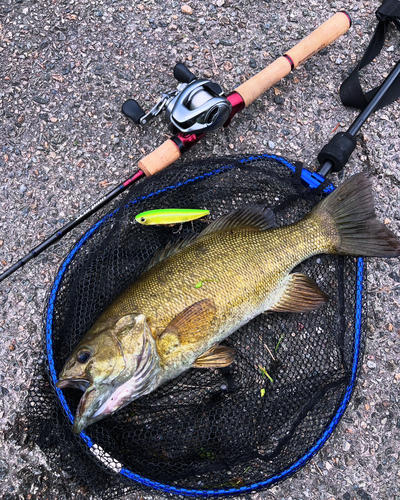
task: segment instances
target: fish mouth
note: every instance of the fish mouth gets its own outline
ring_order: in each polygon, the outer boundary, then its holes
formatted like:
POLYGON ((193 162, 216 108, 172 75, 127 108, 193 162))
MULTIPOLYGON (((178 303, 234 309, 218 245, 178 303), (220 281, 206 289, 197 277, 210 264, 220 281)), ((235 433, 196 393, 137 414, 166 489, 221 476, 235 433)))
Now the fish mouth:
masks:
POLYGON ((65 377, 67 378, 60 377, 56 384, 55 384, 57 388, 62 389, 69 388, 78 389, 84 391, 86 391, 90 384, 89 380, 83 379, 71 378, 65 377))
POLYGON ((81 390, 85 392, 81 397, 75 415, 72 429, 75 434, 79 434, 88 426, 103 418, 102 414, 98 414, 98 409, 112 396, 113 388, 105 386, 97 386, 85 379, 71 378, 66 377, 64 378, 60 377, 56 385, 59 389, 72 388, 81 390))
POLYGON ((99 419, 97 418, 93 418, 93 414, 98 406, 102 400, 101 396, 94 386, 89 386, 84 393, 81 398, 75 415, 73 426, 73 431, 75 434, 79 434, 89 425, 90 425, 99 419))
POLYGON ((96 405, 97 400, 101 401, 103 399, 99 397, 99 392, 87 379, 60 377, 57 383, 55 384, 57 388, 62 389, 69 388, 82 390, 84 393, 81 397, 75 416, 73 426, 73 431, 75 434, 79 434, 89 425, 97 420, 92 418, 92 414, 94 413, 94 408, 98 406, 98 404, 96 405))

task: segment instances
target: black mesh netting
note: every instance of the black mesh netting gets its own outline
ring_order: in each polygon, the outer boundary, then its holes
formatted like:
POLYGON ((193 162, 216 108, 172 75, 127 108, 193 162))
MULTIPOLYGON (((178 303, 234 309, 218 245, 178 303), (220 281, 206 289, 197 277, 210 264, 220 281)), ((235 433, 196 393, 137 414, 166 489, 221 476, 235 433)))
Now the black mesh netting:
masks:
MULTIPOLYGON (((229 337, 224 343, 237 349, 237 357, 232 366, 222 369, 192 369, 153 392, 85 430, 94 446, 90 449, 82 438, 73 436, 70 423, 51 384, 38 380, 29 398, 29 415, 31 432, 39 444, 59 467, 72 473, 103 498, 114 498, 143 486, 117 472, 122 468, 149 480, 174 486, 180 489, 223 490, 235 489, 265 481, 287 469, 304 457, 323 435, 338 410, 350 381, 353 362, 356 312, 357 259, 322 255, 307 260, 296 269, 313 278, 330 297, 329 303, 318 311, 301 314, 262 314, 229 337)), ((67 357, 106 306, 133 280, 145 270, 155 250, 191 231, 190 223, 177 235, 177 228, 151 227, 132 223, 135 215, 144 210, 171 207, 208 208, 213 219, 245 204, 266 203, 274 209, 277 225, 286 225, 299 219, 321 199, 321 190, 310 190, 284 162, 264 155, 255 159, 230 157, 203 161, 172 167, 134 186, 115 211, 109 214, 73 256, 63 274, 56 294, 49 307, 54 313, 52 317, 47 313, 47 342, 52 341, 55 372, 59 373, 67 357)), ((81 394, 80 390, 63 390, 69 408, 74 413, 81 394)), ((193 222, 194 231, 199 232, 206 226, 204 221, 193 222)))

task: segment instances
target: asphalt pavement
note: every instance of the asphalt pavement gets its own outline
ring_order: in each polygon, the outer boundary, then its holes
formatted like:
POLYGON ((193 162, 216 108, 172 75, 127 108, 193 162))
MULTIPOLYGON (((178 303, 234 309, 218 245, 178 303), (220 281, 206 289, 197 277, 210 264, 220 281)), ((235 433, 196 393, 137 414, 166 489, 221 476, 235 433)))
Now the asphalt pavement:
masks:
MULTIPOLYGON (((145 128, 139 128, 121 114, 121 106, 127 98, 135 98, 148 110, 163 92, 177 86, 171 72, 176 62, 184 62, 195 75, 219 82, 227 93, 267 66, 341 8, 349 13, 354 23, 348 33, 283 79, 235 118, 228 129, 211 134, 185 155, 185 160, 216 156, 265 152, 296 160, 313 170, 320 148, 338 131, 345 131, 358 113, 341 105, 338 87, 363 54, 374 32, 379 1, 259 0, 193 0, 189 1, 149 0, 135 2, 96 0, 4 0, 0 1, 0 270, 6 269, 52 233, 137 170, 137 162, 170 136, 163 118, 157 118, 145 128)), ((273 500, 400 500, 400 259, 370 259, 368 278, 368 318, 366 351, 355 394, 334 435, 310 462, 295 475, 272 489, 240 497, 273 500)), ((0 284, 0 490, 3 500, 59 498, 97 499, 88 488, 51 466, 45 453, 15 433, 15 424, 20 421, 36 364, 44 361, 42 312, 57 269, 74 241, 97 219, 95 215, 66 238, 0 284)), ((398 101, 373 114, 357 136, 357 146, 342 177, 331 175, 336 185, 356 172, 365 172, 372 176, 378 216, 393 232, 400 236, 400 105, 398 101)), ((380 56, 361 76, 364 89, 377 85, 399 59, 400 33, 392 25, 380 56)), ((129 498, 159 499, 164 495, 140 490, 129 498)))

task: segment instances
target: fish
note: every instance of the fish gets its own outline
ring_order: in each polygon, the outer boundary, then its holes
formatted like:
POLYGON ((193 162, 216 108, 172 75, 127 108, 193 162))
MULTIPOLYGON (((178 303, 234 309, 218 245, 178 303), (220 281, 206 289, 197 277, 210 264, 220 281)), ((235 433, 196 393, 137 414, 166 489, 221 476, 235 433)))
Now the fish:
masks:
POLYGON ((187 238, 156 253, 148 269, 132 283, 106 308, 70 355, 60 373, 56 386, 61 389, 68 387, 84 390, 74 417, 73 432, 79 434, 88 426, 113 413, 138 398, 148 394, 189 369, 219 368, 228 366, 235 361, 235 350, 220 344, 232 333, 261 313, 282 312, 303 313, 320 308, 329 300, 327 294, 308 276, 292 271, 299 263, 312 256, 323 253, 361 256, 396 257, 400 255, 400 240, 376 218, 371 181, 365 174, 357 174, 327 196, 302 219, 290 225, 275 228, 275 218, 272 210, 262 205, 240 208, 214 221, 198 235, 187 238))
POLYGON ((195 209, 154 209, 156 210, 145 211, 135 216, 135 220, 141 224, 146 225, 172 225, 192 221, 210 214, 209 210, 195 209))

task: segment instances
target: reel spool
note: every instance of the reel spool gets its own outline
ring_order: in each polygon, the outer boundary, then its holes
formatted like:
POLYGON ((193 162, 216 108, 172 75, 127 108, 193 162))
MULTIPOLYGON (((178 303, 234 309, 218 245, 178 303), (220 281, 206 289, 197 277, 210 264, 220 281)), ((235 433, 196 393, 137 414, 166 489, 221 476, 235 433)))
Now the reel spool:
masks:
POLYGON ((199 134, 216 130, 222 127, 228 120, 231 114, 232 106, 225 96, 223 90, 219 84, 206 79, 198 79, 183 63, 178 63, 174 69, 174 76, 180 83, 176 90, 166 92, 150 111, 146 113, 136 100, 131 99, 125 102, 122 108, 123 114, 139 125, 145 125, 151 120, 164 111, 166 120, 171 133, 199 134))

